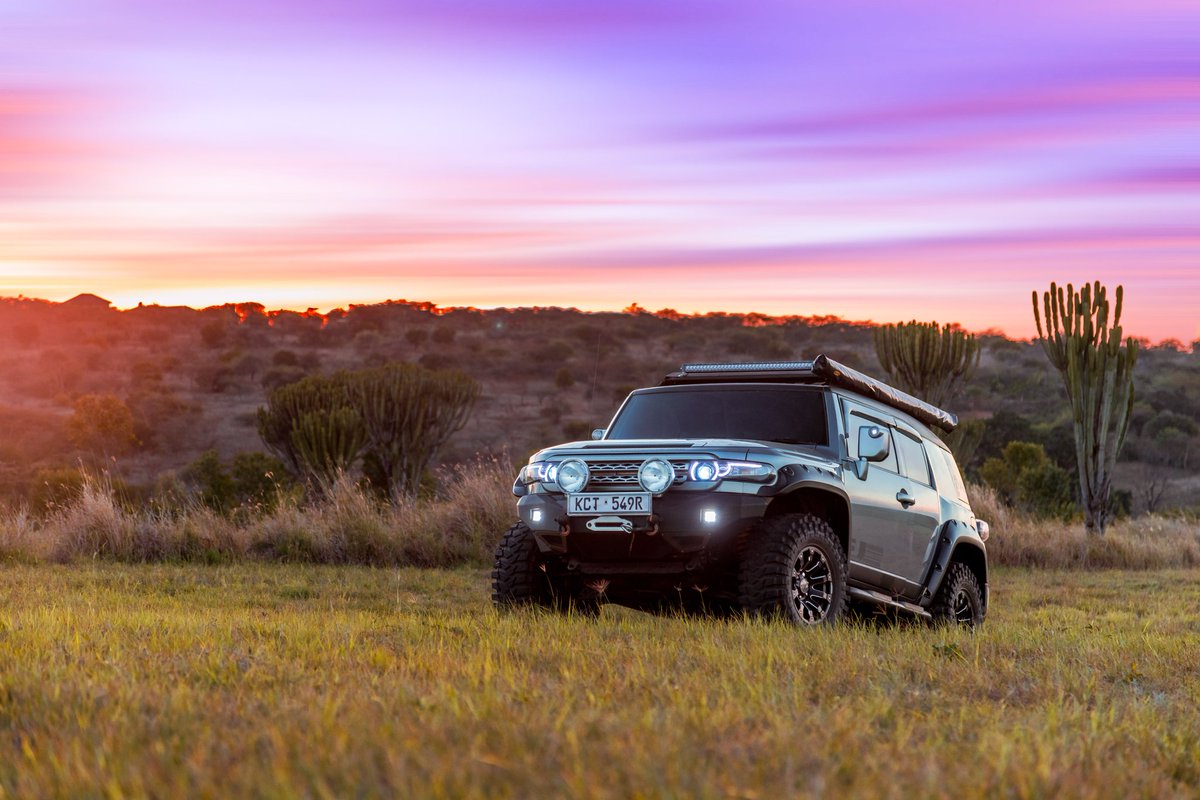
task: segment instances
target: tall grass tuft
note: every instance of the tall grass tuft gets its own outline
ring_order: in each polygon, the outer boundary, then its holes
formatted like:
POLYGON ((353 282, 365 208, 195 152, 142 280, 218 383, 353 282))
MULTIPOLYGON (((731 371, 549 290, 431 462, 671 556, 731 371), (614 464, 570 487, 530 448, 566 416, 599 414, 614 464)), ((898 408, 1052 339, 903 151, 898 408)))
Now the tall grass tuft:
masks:
MULTIPOLYGON (((193 500, 171 510, 155 507, 135 511, 120 502, 112 484, 102 477, 89 476, 78 495, 41 518, 23 509, 0 511, 0 560, 67 562, 97 558, 129 562, 222 562, 242 559, 310 563, 437 567, 490 564, 495 543, 516 517, 510 489, 512 470, 503 460, 484 458, 443 472, 438 482, 439 494, 389 505, 348 479, 339 480, 323 500, 307 505, 290 496, 252 512, 242 510, 226 517, 193 500)), ((988 553, 992 564, 1063 569, 1118 568, 1145 569, 1200 566, 1200 520, 1154 516, 1119 521, 1102 537, 1088 535, 1082 524, 1037 520, 1005 507, 990 488, 970 486, 971 499, 976 515, 992 524, 988 553)))
POLYGON ((1200 566, 1200 519, 1152 515, 1120 520, 1110 525, 1104 536, 1089 535, 1082 521, 1067 522, 1037 519, 1004 506, 991 488, 971 484, 969 491, 972 507, 977 517, 990 522, 992 534, 987 544, 990 563, 998 565, 1063 569, 1150 569, 1200 566))
POLYGON ((245 558, 289 562, 439 567, 490 564, 495 543, 514 518, 510 466, 501 459, 483 458, 443 473, 438 496, 410 500, 393 507, 349 479, 338 480, 323 500, 306 505, 291 497, 251 514, 244 509, 227 517, 195 501, 185 501, 178 507, 131 510, 119 501, 110 481, 103 476, 87 476, 79 495, 40 518, 24 509, 0 511, 0 560, 69 561, 98 558, 130 562, 221 562, 245 558))

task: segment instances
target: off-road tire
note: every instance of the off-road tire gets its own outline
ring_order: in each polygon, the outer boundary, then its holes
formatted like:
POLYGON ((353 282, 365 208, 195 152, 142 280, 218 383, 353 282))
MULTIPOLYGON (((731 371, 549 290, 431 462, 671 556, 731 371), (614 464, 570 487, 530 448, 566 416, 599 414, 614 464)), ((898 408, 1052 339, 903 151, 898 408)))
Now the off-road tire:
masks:
POLYGON ((550 605, 551 595, 544 567, 533 533, 524 523, 518 522, 505 533, 496 549, 492 575, 492 600, 494 605, 501 608, 524 605, 550 605))
POLYGON ((600 598, 570 593, 562 582, 553 579, 539 551, 532 531, 523 522, 518 522, 505 533, 496 549, 492 575, 492 599, 495 606, 502 609, 523 606, 537 606, 593 618, 599 613, 600 598))
MULTIPOLYGON (((829 522, 811 514, 789 514, 762 520, 751 532, 742 555, 739 577, 740 599, 743 609, 754 615, 782 618, 799 625, 833 624, 843 617, 847 608, 847 558, 839 541, 829 522), (811 605, 803 612, 806 605, 800 594, 802 560, 811 565, 824 564, 828 571, 827 590, 824 612, 815 619, 811 605)), ((812 590, 806 582, 804 592, 812 590)))
POLYGON ((929 608, 934 624, 951 625, 961 625, 974 628, 983 624, 985 613, 982 597, 982 593, 977 577, 967 564, 960 562, 952 562, 929 608))

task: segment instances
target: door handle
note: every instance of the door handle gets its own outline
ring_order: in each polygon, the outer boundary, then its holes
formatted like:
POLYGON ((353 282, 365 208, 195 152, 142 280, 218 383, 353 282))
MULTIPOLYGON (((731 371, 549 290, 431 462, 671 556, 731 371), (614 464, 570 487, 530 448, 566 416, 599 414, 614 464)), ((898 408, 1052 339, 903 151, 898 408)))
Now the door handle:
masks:
POLYGON ((910 507, 916 503, 916 499, 908 493, 906 489, 901 489, 896 496, 896 500, 906 509, 910 507))

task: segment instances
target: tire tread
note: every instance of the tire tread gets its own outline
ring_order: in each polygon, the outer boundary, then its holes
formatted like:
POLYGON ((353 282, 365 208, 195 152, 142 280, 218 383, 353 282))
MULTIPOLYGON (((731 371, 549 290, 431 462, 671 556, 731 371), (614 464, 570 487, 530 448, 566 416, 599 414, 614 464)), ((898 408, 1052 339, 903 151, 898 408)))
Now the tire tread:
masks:
POLYGON ((835 598, 825 622, 833 623, 842 618, 848 607, 848 594, 846 590, 847 562, 845 553, 834 531, 827 521, 813 514, 789 514, 763 520, 746 543, 739 571, 739 598, 743 609, 752 614, 769 617, 782 616, 798 622, 790 607, 790 598, 784 598, 784 590, 791 578, 796 549, 810 544, 821 544, 836 563, 835 598))

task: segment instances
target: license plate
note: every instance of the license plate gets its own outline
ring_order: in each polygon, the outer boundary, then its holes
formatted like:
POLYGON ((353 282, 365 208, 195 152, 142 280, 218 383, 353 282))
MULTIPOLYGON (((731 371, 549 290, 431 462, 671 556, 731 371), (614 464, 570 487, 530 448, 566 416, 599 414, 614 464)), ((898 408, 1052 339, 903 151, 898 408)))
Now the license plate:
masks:
POLYGON ((650 515, 651 511, 651 493, 596 493, 592 494, 568 494, 568 515, 574 516, 608 514, 650 515))

